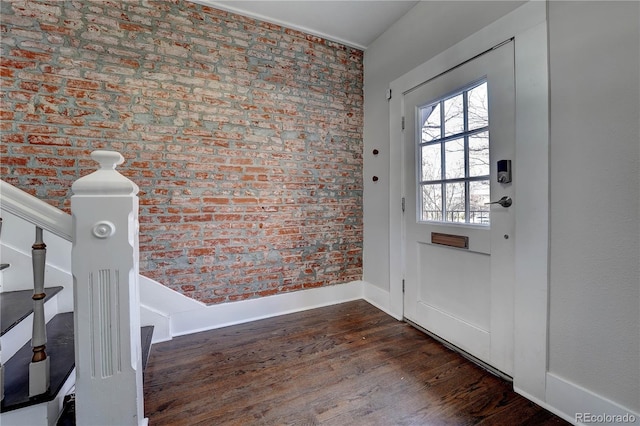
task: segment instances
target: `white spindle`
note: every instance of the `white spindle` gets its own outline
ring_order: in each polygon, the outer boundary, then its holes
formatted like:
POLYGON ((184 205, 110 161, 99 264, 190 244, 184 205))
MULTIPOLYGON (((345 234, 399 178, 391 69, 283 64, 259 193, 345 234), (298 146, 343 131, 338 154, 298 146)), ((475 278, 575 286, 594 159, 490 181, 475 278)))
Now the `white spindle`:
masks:
POLYGON ((72 252, 72 272, 74 279, 74 302, 76 374, 76 423, 84 425, 102 424, 123 425, 143 425, 147 423, 143 409, 142 370, 138 276, 138 186, 114 170, 124 159, 118 152, 96 151, 91 155, 100 165, 100 169, 74 183, 71 201, 74 240, 72 252))
POLYGON ((43 240, 43 231, 41 227, 36 227, 36 240, 32 247, 32 257, 34 290, 32 298, 33 300, 33 314, 32 345, 33 353, 32 360, 29 366, 29 396, 35 396, 43 393, 47 391, 49 387, 50 371, 50 362, 45 350, 47 341, 46 332, 46 326, 44 310, 44 300, 46 296, 44 292, 44 278, 46 259, 46 246, 43 240))

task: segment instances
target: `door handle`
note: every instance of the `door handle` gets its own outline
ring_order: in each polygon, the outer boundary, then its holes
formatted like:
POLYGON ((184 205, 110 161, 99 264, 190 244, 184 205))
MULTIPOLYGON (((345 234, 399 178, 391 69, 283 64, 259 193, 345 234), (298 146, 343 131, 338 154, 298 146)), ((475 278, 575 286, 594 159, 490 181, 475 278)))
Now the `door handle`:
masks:
POLYGON ((512 199, 508 196, 503 196, 502 198, 496 201, 485 203, 485 205, 492 204, 498 204, 505 208, 506 208, 510 207, 513 203, 512 199))

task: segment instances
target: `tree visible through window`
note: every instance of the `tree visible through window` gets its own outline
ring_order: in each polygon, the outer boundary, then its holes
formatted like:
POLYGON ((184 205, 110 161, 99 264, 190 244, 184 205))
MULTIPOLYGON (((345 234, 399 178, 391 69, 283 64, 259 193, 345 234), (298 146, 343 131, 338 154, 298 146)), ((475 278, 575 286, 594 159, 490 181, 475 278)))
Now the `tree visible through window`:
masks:
POLYGON ((490 220, 488 204, 490 195, 489 126, 487 91, 487 81, 482 81, 428 105, 419 108, 419 142, 417 147, 420 169, 418 180, 418 198, 420 202, 419 220, 489 225, 490 220))

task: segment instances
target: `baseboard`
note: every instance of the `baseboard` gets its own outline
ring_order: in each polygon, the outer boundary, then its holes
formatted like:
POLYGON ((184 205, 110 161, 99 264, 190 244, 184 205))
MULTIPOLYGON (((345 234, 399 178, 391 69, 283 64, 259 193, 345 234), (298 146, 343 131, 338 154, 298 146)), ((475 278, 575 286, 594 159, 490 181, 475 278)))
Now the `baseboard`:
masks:
POLYGON ((208 306, 203 306, 183 312, 171 314, 171 328, 172 336, 179 336, 263 319, 296 312, 327 306, 363 298, 363 281, 354 281, 348 283, 286 293, 254 299, 208 306))
POLYGON ((568 421, 576 425, 599 424, 617 424, 640 425, 640 414, 624 407, 574 383, 548 372, 546 383, 546 403, 543 407, 548 409, 568 421))
POLYGON ((382 289, 368 282, 363 281, 363 297, 366 301, 382 311, 398 320, 402 320, 403 319, 402 315, 398 316, 399 315, 394 314, 391 308, 390 296, 390 292, 382 289))
POLYGON ((556 415, 566 421, 570 423, 575 424, 574 418, 568 416, 564 413, 554 407, 551 406, 544 401, 533 395, 526 392, 514 385, 514 391, 525 398, 548 411, 556 415))
POLYGON ((140 322, 141 326, 148 326, 150 325, 154 327, 152 338, 152 343, 158 343, 171 340, 171 328, 169 316, 162 313, 151 307, 145 305, 141 303, 140 308, 140 322))

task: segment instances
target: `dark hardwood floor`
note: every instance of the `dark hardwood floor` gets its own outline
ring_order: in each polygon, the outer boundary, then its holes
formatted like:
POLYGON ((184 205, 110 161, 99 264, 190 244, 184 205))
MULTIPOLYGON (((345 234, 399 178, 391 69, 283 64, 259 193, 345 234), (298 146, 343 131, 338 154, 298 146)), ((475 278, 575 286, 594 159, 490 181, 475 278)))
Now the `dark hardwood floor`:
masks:
POLYGON ((488 373, 406 323, 399 322, 364 301, 357 301, 181 337, 153 346, 145 374, 145 411, 151 425, 499 425, 559 425, 567 423, 512 391, 512 385, 488 373))

